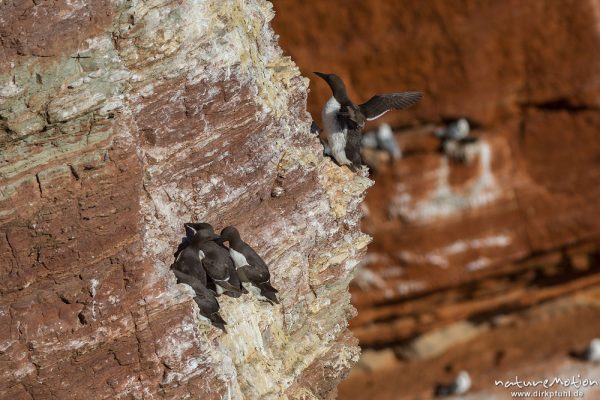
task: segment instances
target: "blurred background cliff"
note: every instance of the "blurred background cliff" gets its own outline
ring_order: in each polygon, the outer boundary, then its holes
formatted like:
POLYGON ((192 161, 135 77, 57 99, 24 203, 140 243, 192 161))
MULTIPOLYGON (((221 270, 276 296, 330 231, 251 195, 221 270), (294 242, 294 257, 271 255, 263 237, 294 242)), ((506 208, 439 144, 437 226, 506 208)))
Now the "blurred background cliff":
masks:
MULTIPOLYGON (((273 23, 281 45, 312 81, 308 107, 314 119, 320 124, 320 108, 330 95, 328 86, 312 74, 312 70, 338 74, 344 79, 354 102, 365 102, 373 93, 420 89, 426 94, 421 104, 411 110, 389 113, 365 129, 376 129, 383 121, 391 126, 403 157, 396 159, 381 151, 366 148, 364 155, 376 183, 366 198, 362 228, 375 239, 352 288, 353 303, 359 311, 351 326, 363 349, 362 360, 339 389, 340 399, 377 399, 430 398, 437 383, 451 382, 462 369, 470 373, 472 398, 509 398, 508 389, 494 388, 494 380, 518 376, 540 378, 571 374, 600 379, 600 366, 578 360, 569 353, 582 351, 594 337, 600 336, 600 43, 600 0, 411 1, 360 0, 273 0, 276 16, 273 23), (463 117, 470 124, 472 141, 459 144, 459 156, 447 150, 434 132, 463 117)), ((588 398, 600 398, 600 389, 592 387, 588 398)))

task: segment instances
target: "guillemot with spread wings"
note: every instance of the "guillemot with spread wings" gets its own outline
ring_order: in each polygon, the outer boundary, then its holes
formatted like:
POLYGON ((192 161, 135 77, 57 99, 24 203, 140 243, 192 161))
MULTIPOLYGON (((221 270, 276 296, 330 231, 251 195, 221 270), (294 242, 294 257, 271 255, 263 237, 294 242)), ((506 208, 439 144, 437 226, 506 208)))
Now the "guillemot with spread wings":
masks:
POLYGON ((332 96, 323 107, 322 116, 324 127, 332 154, 339 165, 347 165, 355 171, 361 168, 362 164, 360 149, 362 129, 367 121, 373 120, 394 109, 405 109, 418 103, 422 97, 422 92, 413 91, 379 94, 374 96, 365 103, 357 105, 352 102, 348 96, 344 83, 338 75, 314 72, 328 83, 332 91, 332 96))

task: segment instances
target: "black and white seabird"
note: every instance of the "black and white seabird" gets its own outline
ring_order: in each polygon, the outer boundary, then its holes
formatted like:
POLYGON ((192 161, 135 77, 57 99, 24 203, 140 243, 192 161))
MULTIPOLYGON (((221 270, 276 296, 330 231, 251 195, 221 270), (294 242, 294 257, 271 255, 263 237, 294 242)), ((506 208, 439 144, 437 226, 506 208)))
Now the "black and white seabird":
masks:
POLYGON ((402 152, 399 147, 394 137, 393 131, 389 125, 385 123, 380 125, 377 132, 377 136, 378 146, 383 150, 387 151, 391 156, 393 160, 399 160, 402 156, 402 152))
POLYGON ((413 91, 381 94, 374 96, 365 103, 358 105, 354 104, 349 98, 344 84, 340 77, 334 74, 314 72, 328 83, 332 91, 332 96, 327 102, 322 111, 322 116, 324 127, 332 154, 339 165, 347 165, 354 170, 361 168, 362 162, 360 152, 361 134, 366 121, 374 120, 392 109, 405 109, 419 102, 422 97, 422 93, 413 91))
POLYGON ((227 323, 218 315, 219 306, 214 294, 207 287, 207 275, 202 263, 205 257, 204 253, 200 248, 203 243, 219 237, 213 233, 212 235, 204 234, 191 236, 189 245, 181 250, 172 266, 172 269, 179 283, 183 283, 187 284, 193 288, 196 294, 194 298, 199 307, 201 315, 209 319, 213 325, 225 331, 224 325, 227 323))
POLYGON ((467 119, 461 118, 448 124, 446 128, 442 128, 435 131, 436 136, 443 140, 461 140, 467 138, 470 132, 470 125, 467 119))
POLYGON ((378 144, 377 133, 374 131, 368 131, 362 135, 361 142, 361 146, 364 148, 374 149, 378 149, 378 144))
POLYGON ((194 299, 200 310, 200 314, 210 320, 211 324, 218 328, 219 328, 226 332, 225 326, 227 322, 220 316, 219 311, 220 307, 213 293, 206 287, 206 283, 202 283, 200 279, 176 269, 172 269, 177 279, 178 283, 184 283, 192 287, 196 295, 194 299))
POLYGON ((467 371, 462 370, 457 376, 453 382, 449 385, 439 385, 436 387, 435 394, 436 396, 441 397, 466 394, 470 390, 472 383, 470 376, 467 371))
POLYGON ((455 160, 463 162, 470 162, 476 157, 479 152, 480 146, 477 138, 469 135, 471 131, 470 125, 467 119, 461 118, 448 124, 446 128, 439 129, 434 132, 437 137, 441 140, 442 144, 441 148, 444 154, 455 160))
POLYGON ((190 243, 178 252, 176 259, 171 268, 173 269, 197 279, 202 285, 207 286, 207 277, 203 262, 205 255, 201 248, 202 244, 217 238, 219 237, 213 233, 211 234, 206 234, 198 235, 194 235, 189 239, 190 243))
POLYGON ((595 362, 600 362, 600 338, 593 338, 584 350, 580 352, 573 352, 572 355, 577 358, 583 361, 597 363, 595 362))
POLYGON ((239 276, 242 281, 250 283, 259 289, 261 295, 265 297, 268 301, 279 304, 276 294, 278 291, 270 284, 270 273, 267 265, 259 255, 247 244, 242 240, 237 229, 232 226, 228 226, 221 231, 221 240, 229 242, 229 253, 235 264, 239 276))
POLYGON ((365 133, 362 137, 361 143, 362 147, 384 150, 390 154, 392 160, 399 160, 402 156, 402 152, 395 139, 392 128, 388 124, 384 123, 378 127, 376 132, 372 131, 365 133))
POLYGON ((585 350, 583 354, 585 360, 591 362, 596 362, 600 361, 600 339, 596 338, 592 339, 589 345, 585 350))
POLYGON ((230 257, 227 249, 214 241, 220 237, 214 233, 213 227, 209 224, 205 224, 197 230, 192 241, 192 245, 197 237, 203 238, 197 248, 202 251, 204 255, 202 263, 207 275, 216 284, 216 292, 219 295, 225 292, 238 298, 243 292, 240 280, 236 271, 235 265, 233 261, 230 257))
POLYGON ((184 227, 186 234, 186 236, 182 238, 181 242, 178 246, 177 251, 173 254, 176 259, 180 253, 187 247, 189 246, 193 237, 198 230, 205 228, 209 229, 213 229, 211 225, 206 223, 184 223, 184 227))

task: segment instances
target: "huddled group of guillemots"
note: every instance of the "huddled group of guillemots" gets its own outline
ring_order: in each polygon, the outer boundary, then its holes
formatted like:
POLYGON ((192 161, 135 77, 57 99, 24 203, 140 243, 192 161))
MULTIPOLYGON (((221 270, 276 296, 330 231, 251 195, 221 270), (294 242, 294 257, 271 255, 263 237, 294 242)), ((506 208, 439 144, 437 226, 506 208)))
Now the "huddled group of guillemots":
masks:
POLYGON ((207 223, 184 223, 186 236, 182 241, 174 255, 175 261, 172 266, 173 271, 179 283, 185 283, 192 287, 196 295, 194 299, 199 307, 201 315, 209 319, 213 325, 225 331, 226 322, 219 314, 220 307, 217 298, 223 293, 236 298, 250 291, 255 292, 259 297, 271 303, 279 303, 276 295, 277 291, 270 283, 270 273, 267 265, 259 255, 247 244, 242 240, 238 231, 235 227, 229 226, 223 229, 219 235, 215 234, 213 227, 207 223), (224 245, 228 241, 228 248, 224 245))

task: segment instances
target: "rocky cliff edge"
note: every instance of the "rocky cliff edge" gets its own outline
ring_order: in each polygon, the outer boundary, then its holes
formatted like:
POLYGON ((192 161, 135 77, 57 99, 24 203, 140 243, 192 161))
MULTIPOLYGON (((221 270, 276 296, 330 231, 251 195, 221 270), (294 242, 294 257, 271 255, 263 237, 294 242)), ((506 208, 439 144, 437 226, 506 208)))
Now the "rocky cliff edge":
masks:
POLYGON ((318 139, 310 134, 310 118, 306 111, 307 80, 281 51, 268 22, 275 16, 270 3, 261 0, 139 1, 64 1, 52 2, 4 2, 0 7, 0 299, 0 397, 13 399, 144 398, 260 399, 279 398, 317 399, 334 397, 336 384, 358 358, 359 349, 346 324, 354 314, 347 286, 370 238, 360 232, 358 207, 371 180, 354 175, 322 157, 318 139), (221 297, 222 315, 229 322, 227 335, 201 320, 189 287, 177 283, 169 268, 187 221, 207 221, 219 228, 233 223, 271 266, 272 282, 280 291, 281 304, 274 307, 247 294, 238 299, 221 297))

